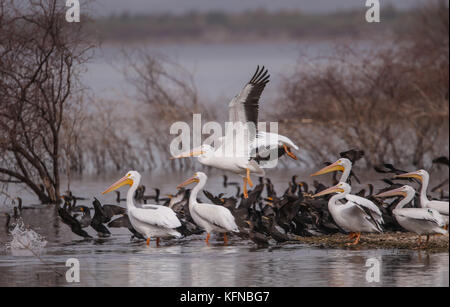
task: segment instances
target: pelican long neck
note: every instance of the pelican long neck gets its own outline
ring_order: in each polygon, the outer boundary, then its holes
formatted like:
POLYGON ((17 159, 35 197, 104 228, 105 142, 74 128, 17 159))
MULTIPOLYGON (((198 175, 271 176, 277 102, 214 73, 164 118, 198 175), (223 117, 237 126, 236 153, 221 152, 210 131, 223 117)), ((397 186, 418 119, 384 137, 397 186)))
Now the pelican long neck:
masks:
POLYGON ((413 191, 408 191, 406 197, 403 198, 396 206, 394 210, 399 209, 401 209, 406 205, 414 198, 415 194, 415 192, 413 191))
POLYGON ((197 196, 200 190, 205 186, 206 180, 203 178, 201 178, 199 182, 192 190, 190 194, 189 203, 189 207, 197 202, 197 196))
POLYGON ((345 167, 341 177, 339 181, 339 182, 346 183, 347 183, 347 181, 349 177, 351 170, 352 166, 350 165, 345 167))
POLYGON ((347 193, 339 193, 334 195, 329 199, 328 206, 328 207, 331 212, 331 209, 336 207, 338 205, 336 204, 338 200, 345 198, 346 194, 349 194, 347 193))
POLYGON ((127 207, 128 209, 135 208, 134 200, 133 202, 135 192, 137 189, 139 185, 140 181, 140 179, 136 180, 133 180, 133 183, 129 189, 127 193, 126 201, 127 203, 127 207))
POLYGON ((429 183, 429 177, 427 176, 422 176, 422 181, 420 197, 420 205, 422 208, 426 207, 426 205, 429 201, 427 197, 427 190, 429 183))

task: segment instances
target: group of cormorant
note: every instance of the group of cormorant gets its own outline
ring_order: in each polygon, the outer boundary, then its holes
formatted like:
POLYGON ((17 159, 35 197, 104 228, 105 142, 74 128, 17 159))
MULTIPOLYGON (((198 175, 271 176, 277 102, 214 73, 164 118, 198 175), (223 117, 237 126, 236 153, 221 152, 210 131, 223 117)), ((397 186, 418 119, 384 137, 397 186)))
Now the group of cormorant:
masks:
MULTIPOLYGON (((166 198, 160 198, 160 189, 155 189, 156 195, 145 195, 145 186, 139 185, 133 195, 134 200, 144 208, 149 209, 163 206, 173 211, 180 223, 174 225, 174 232, 186 237, 206 231, 209 239, 209 232, 224 232, 224 241, 227 242, 226 232, 234 232, 236 236, 253 241, 259 247, 296 240, 298 237, 327 235, 337 233, 351 233, 357 245, 362 232, 409 231, 429 235, 440 231, 416 231, 403 221, 413 219, 410 215, 401 215, 407 208, 396 208, 401 202, 401 207, 420 207, 425 198, 418 193, 414 193, 407 196, 405 191, 413 189, 401 184, 399 180, 424 183, 416 177, 389 164, 374 166, 376 172, 394 177, 381 179, 386 186, 375 193, 373 184, 367 184, 368 189, 361 189, 352 195, 348 193, 341 196, 335 207, 341 211, 351 204, 352 215, 357 217, 360 213, 362 217, 362 224, 356 220, 349 221, 358 227, 362 227, 359 232, 338 219, 351 218, 342 213, 336 213, 331 205, 332 198, 339 194, 339 185, 342 191, 350 184, 352 179, 361 182, 351 169, 345 163, 353 164, 363 156, 363 151, 353 150, 341 153, 341 158, 334 163, 325 163, 326 167, 313 175, 329 172, 333 172, 334 188, 333 193, 327 193, 328 187, 316 180, 310 185, 294 176, 289 180, 287 189, 281 194, 277 194, 275 187, 270 179, 260 177, 258 182, 245 198, 241 191, 238 183, 229 181, 224 174, 223 187, 236 186, 236 192, 229 196, 223 193, 215 194, 203 188, 203 194, 209 201, 211 205, 225 208, 220 214, 221 219, 227 212, 231 213, 228 221, 212 220, 220 217, 211 213, 210 223, 202 223, 198 215, 201 211, 191 205, 199 204, 197 193, 192 201, 191 190, 181 185, 176 193, 166 198), (390 203, 384 202, 384 197, 397 197, 390 203), (335 176, 339 170, 343 174, 340 180, 335 176), (155 205, 145 205, 150 199, 155 205), (227 227, 219 228, 225 223, 229 223, 227 227), (388 193, 397 189, 398 193, 388 193)), ((97 233, 98 237, 109 237, 111 233, 108 228, 123 227, 129 229, 134 239, 149 241, 150 237, 141 231, 136 230, 127 213, 127 209, 119 205, 122 200, 119 193, 116 200, 118 204, 101 204, 95 197, 91 206, 76 204, 84 198, 74 197, 71 193, 62 197, 64 204, 56 208, 61 221, 68 225, 73 233, 85 238, 92 238, 85 229, 91 226, 97 233)), ((6 231, 11 231, 20 215, 23 203, 20 202, 13 215, 7 214, 6 231)), ((434 223, 437 228, 442 228, 438 218, 412 216, 420 223, 434 223)), ((442 215, 448 225, 448 201, 446 212, 442 211, 436 214, 442 215)), ((204 174, 199 172, 190 182, 199 182, 204 174)), ((442 199, 449 199, 442 191, 439 204, 445 204, 442 199)), ((449 164, 442 158, 433 162, 449 164)), ((435 214, 434 208, 428 207, 429 213, 435 214)), ((157 245, 161 241, 157 238, 157 245)))

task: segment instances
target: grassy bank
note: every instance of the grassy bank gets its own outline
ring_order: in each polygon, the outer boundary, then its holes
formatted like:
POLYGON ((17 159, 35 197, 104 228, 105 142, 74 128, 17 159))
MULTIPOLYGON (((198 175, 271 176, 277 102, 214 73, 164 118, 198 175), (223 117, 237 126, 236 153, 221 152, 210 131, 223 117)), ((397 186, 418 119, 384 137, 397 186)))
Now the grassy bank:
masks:
POLYGON ((418 236, 412 233, 397 232, 391 233, 375 234, 363 234, 359 244, 347 246, 346 244, 353 241, 353 239, 349 239, 347 235, 339 234, 325 236, 311 237, 297 237, 299 242, 316 246, 327 248, 340 248, 353 250, 362 249, 387 249, 410 250, 420 250, 431 253, 436 253, 449 252, 449 235, 439 235, 431 236, 428 246, 424 248, 425 240, 425 236, 422 237, 422 248, 418 249, 417 240, 418 236))

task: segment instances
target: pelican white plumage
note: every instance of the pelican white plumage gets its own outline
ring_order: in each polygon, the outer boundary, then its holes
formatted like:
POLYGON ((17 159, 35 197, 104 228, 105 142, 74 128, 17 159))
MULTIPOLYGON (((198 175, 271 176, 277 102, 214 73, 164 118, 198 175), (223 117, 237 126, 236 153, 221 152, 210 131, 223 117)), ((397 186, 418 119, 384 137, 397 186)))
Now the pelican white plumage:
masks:
POLYGON ((430 208, 404 208, 404 206, 411 202, 415 195, 415 190, 411 187, 407 185, 402 186, 402 187, 388 191, 375 195, 378 198, 384 198, 398 196, 404 197, 396 206, 392 213, 400 225, 405 229, 411 232, 418 234, 418 243, 420 248, 422 235, 427 235, 426 245, 429 241, 430 234, 445 234, 448 232, 442 228, 446 224, 442 216, 437 210, 430 208))
POLYGON ((397 175, 393 178, 413 178, 417 179, 421 182, 420 201, 420 206, 423 208, 429 208, 437 210, 443 217, 446 225, 448 226, 449 222, 449 202, 440 201, 434 200, 429 200, 427 195, 427 191, 430 177, 429 173, 425 170, 422 169, 417 171, 403 174, 397 175))
POLYGON ((125 185, 130 185, 127 195, 126 201, 127 203, 127 213, 134 229, 147 238, 147 245, 149 245, 151 237, 157 237, 157 245, 159 245, 159 238, 181 237, 181 234, 175 229, 181 226, 181 223, 172 209, 164 206, 147 204, 145 208, 137 208, 135 205, 133 200, 135 192, 139 185, 142 176, 136 171, 129 171, 126 175, 113 184, 101 194, 105 194, 115 190, 125 185))
POLYGON ((248 197, 247 188, 247 183, 250 187, 254 186, 249 175, 265 176, 264 166, 285 154, 297 161, 297 157, 292 153, 291 148, 298 150, 298 147, 287 137, 274 133, 257 132, 258 122, 259 100, 266 85, 269 81, 269 77, 267 69, 258 67, 254 75, 238 95, 233 98, 229 104, 229 123, 232 123, 231 129, 227 129, 225 136, 214 140, 215 149, 208 145, 203 145, 188 152, 178 155, 172 158, 198 157, 199 162, 205 165, 233 172, 243 177, 244 185, 243 190, 245 199, 248 197))
POLYGON ((369 233, 374 233, 372 232, 381 233, 382 231, 381 226, 377 219, 373 217, 375 212, 370 210, 356 203, 349 201, 343 204, 338 201, 345 199, 347 194, 351 192, 351 187, 346 183, 341 182, 336 185, 313 195, 313 197, 317 197, 334 193, 338 193, 330 198, 328 204, 328 208, 336 224, 345 231, 350 233, 351 238, 356 238, 353 243, 349 243, 346 245, 355 245, 359 243, 362 232, 369 233))
POLYGON ((188 185, 192 183, 197 183, 197 185, 192 189, 189 200, 189 211, 193 221, 207 232, 206 243, 209 243, 210 236, 211 232, 215 232, 224 233, 224 243, 228 242, 226 234, 228 232, 239 232, 239 229, 235 222, 235 219, 230 210, 222 206, 212 204, 200 203, 197 202, 197 196, 199 191, 205 186, 207 179, 207 175, 202 172, 198 172, 177 187, 180 188, 188 185))
MULTIPOLYGON (((341 171, 342 175, 338 182, 343 183, 347 183, 347 181, 351 172, 352 167, 352 163, 349 159, 345 158, 341 158, 330 165, 325 167, 310 176, 316 176, 336 171, 341 171)), ((384 224, 384 223, 380 209, 370 200, 360 196, 348 193, 345 195, 345 199, 356 204, 366 208, 373 212, 373 216, 379 224, 384 224)))

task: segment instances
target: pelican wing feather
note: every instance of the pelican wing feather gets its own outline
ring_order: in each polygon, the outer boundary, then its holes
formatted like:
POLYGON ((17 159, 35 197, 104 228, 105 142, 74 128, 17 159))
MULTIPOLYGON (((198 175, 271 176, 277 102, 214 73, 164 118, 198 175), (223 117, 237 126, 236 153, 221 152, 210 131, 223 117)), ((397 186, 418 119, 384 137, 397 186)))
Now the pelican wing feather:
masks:
POLYGON ((429 209, 421 208, 403 208, 398 210, 394 210, 394 213, 397 215, 405 218, 419 220, 428 221, 436 224, 437 226, 442 227, 446 224, 445 223, 442 217, 437 210, 432 209, 428 208, 429 209))
POLYGON ((261 68, 258 66, 255 73, 251 79, 241 91, 238 95, 233 98, 229 104, 229 121, 234 123, 239 122, 243 123, 252 122, 257 128, 259 108, 259 100, 266 85, 269 81, 270 76, 264 66, 261 68))
POLYGON ((164 206, 154 205, 146 205, 146 209, 140 208, 134 208, 129 210, 129 214, 133 216, 137 220, 143 223, 155 226, 167 228, 176 228, 181 226, 181 224, 173 210, 169 208, 164 206))
POLYGON ((234 217, 228 209, 222 206, 215 205, 209 204, 197 204, 194 209, 196 214, 201 218, 206 221, 214 225, 227 230, 235 232, 239 232, 238 226, 236 225, 234 217))
POLYGON ((363 197, 357 196, 358 195, 347 194, 346 197, 347 200, 352 202, 356 204, 369 210, 372 215, 373 215, 374 219, 376 219, 377 223, 383 224, 384 222, 382 218, 382 214, 379 208, 371 201, 363 197))

